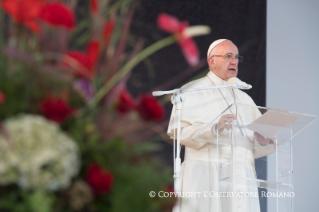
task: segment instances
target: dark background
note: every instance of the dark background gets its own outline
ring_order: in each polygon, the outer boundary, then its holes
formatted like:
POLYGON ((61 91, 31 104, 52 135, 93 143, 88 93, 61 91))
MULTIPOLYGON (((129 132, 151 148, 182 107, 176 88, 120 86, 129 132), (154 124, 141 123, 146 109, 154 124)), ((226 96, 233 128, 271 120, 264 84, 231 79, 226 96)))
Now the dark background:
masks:
MULTIPOLYGON (((197 44, 200 51, 200 56, 202 59, 206 58, 207 50, 209 46, 213 41, 221 38, 225 38, 233 41, 239 49, 240 54, 244 57, 244 61, 239 66, 239 71, 238 78, 248 83, 253 85, 253 89, 246 91, 254 100, 257 105, 265 106, 265 84, 266 28, 266 1, 240 0, 233 1, 199 0, 170 1, 166 0, 158 1, 142 0, 135 12, 132 30, 135 34, 146 38, 146 45, 155 41, 168 35, 168 34, 159 30, 156 24, 157 17, 160 13, 164 12, 174 16, 181 20, 187 20, 192 25, 208 25, 211 29, 211 34, 193 38, 197 44)), ((157 52, 151 57, 153 69, 156 70, 156 75, 149 74, 145 74, 145 63, 135 69, 132 78, 137 77, 145 81, 145 85, 140 86, 141 90, 149 90, 171 78, 186 69, 188 66, 177 44, 175 44, 157 52)), ((188 77, 182 79, 183 83, 174 86, 179 87, 190 80, 201 72, 209 69, 206 65, 205 67, 188 77)), ((132 85, 133 94, 134 89, 132 85)))

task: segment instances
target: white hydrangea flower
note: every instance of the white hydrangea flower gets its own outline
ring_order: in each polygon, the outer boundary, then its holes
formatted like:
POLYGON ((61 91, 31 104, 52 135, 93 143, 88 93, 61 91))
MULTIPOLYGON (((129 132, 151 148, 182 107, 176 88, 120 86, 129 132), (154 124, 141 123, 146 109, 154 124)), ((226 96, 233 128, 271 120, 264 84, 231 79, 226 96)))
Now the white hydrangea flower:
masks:
MULTIPOLYGON (((10 170, 14 170, 16 174, 16 181, 22 188, 29 189, 43 189, 56 190, 67 187, 70 183, 71 178, 77 174, 80 166, 78 152, 78 147, 72 139, 59 129, 59 125, 54 122, 48 120, 41 116, 35 115, 27 115, 23 114, 9 119, 4 123, 12 139, 11 152, 13 155, 13 161, 9 164, 5 161, 0 160, 0 177, 1 179, 1 166, 6 167, 11 166, 11 169, 6 168, 8 174, 10 170)), ((7 172, 3 168, 3 173, 7 172)), ((0 149, 0 154, 3 152, 0 149)), ((0 184, 2 183, 0 179, 0 184)))
POLYGON ((18 158, 12 153, 12 149, 10 143, 6 140, 0 136, 0 183, 1 185, 5 185, 10 184, 16 182, 16 181, 18 177, 17 171, 15 167, 18 162, 18 158))

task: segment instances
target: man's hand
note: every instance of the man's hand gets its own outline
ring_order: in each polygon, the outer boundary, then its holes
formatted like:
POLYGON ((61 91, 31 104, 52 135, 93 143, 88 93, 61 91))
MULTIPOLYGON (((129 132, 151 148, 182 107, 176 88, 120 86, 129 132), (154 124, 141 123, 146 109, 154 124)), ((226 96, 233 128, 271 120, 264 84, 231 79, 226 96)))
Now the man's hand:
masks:
POLYGON ((262 145, 268 145, 270 141, 270 139, 268 138, 264 138, 263 136, 256 132, 254 132, 254 135, 257 141, 262 145))
POLYGON ((215 128, 215 129, 217 133, 217 129, 220 134, 225 128, 228 130, 232 129, 231 128, 231 120, 233 120, 237 119, 235 115, 229 114, 227 114, 222 116, 221 117, 215 128))

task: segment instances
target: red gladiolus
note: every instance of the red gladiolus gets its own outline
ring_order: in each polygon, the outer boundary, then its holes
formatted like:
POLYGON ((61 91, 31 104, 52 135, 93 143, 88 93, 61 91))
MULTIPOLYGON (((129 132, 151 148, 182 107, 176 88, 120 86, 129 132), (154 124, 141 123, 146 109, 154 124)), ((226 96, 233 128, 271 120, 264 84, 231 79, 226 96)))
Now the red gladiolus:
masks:
POLYGON ((0 106, 5 100, 5 96, 0 90, 0 106))
POLYGON ((177 35, 179 39, 178 43, 182 51, 184 56, 189 64, 193 66, 197 64, 199 61, 199 52, 197 47, 193 39, 184 35, 183 32, 189 25, 187 21, 180 22, 177 18, 164 13, 163 13, 159 15, 157 20, 159 28, 166 32, 173 33, 177 35))
POLYGON ((70 116, 74 110, 74 109, 69 106, 63 99, 57 98, 53 98, 50 96, 48 96, 45 100, 40 103, 40 109, 43 113, 45 117, 58 123, 59 123, 63 122, 66 118, 70 116))
POLYGON ((43 8, 38 18, 45 22, 54 27, 64 27, 68 29, 69 30, 73 29, 75 26, 75 16, 73 11, 67 6, 59 2, 54 2, 50 3, 46 3, 43 8))
POLYGON ((88 43, 86 51, 89 57, 93 64, 94 65, 95 65, 99 57, 100 45, 98 41, 96 40, 92 40, 88 43))
POLYGON ((163 119, 165 115, 165 111, 164 109, 157 100, 157 99, 150 95, 142 95, 141 97, 140 95, 139 102, 137 108, 137 110, 140 115, 144 120, 148 121, 150 120, 159 121, 163 119))
POLYGON ((106 45, 107 45, 111 37, 113 30, 115 26, 115 22, 112 20, 110 20, 106 22, 103 28, 102 35, 103 40, 106 45))
POLYGON ((93 191, 97 194, 103 194, 108 192, 111 190, 113 183, 113 176, 111 172, 107 170, 102 169, 99 165, 95 164, 92 164, 88 167, 86 175, 86 179, 88 183, 91 187, 93 191))
POLYGON ((189 26, 188 22, 187 21, 181 22, 175 17, 169 15, 164 13, 161 13, 158 17, 157 21, 158 23, 159 28, 166 32, 173 33, 182 32, 185 28, 189 26))
POLYGON ((97 14, 98 10, 98 0, 91 0, 90 3, 91 12, 93 15, 97 14))
POLYGON ((99 51, 100 47, 99 43, 95 40, 91 40, 87 46, 87 50, 86 52, 74 51, 69 51, 65 53, 65 57, 63 61, 65 65, 70 66, 75 69, 75 74, 89 80, 95 75, 95 68, 97 61, 99 57, 99 51), (67 57, 70 57, 77 61, 80 64, 71 65, 69 64, 73 62, 67 57))
POLYGON ((28 27, 31 31, 35 32, 39 32, 40 28, 37 22, 36 21, 40 13, 43 6, 43 0, 2 0, 1 2, 1 6, 6 13, 12 17, 14 21, 18 24, 22 24, 28 27))
POLYGON ((186 37, 182 37, 179 42, 179 45, 182 50, 184 57, 187 58, 189 64, 192 65, 196 65, 199 61, 199 54, 198 49, 196 45, 196 44, 192 38, 186 37))
POLYGON ((119 97, 118 98, 118 102, 116 106, 116 111, 121 114, 125 114, 129 112, 135 108, 136 107, 136 103, 132 96, 131 95, 126 89, 127 88, 123 88, 120 93, 119 97))
POLYGON ((85 53, 78 51, 70 51, 65 53, 65 56, 63 60, 64 64, 71 67, 75 70, 75 75, 78 75, 86 79, 91 79, 94 74, 93 75, 94 69, 94 65, 87 53, 85 53), (69 57, 70 57, 78 62, 79 64, 74 63, 74 61, 70 61, 69 57), (75 65, 70 65, 71 63, 75 65))

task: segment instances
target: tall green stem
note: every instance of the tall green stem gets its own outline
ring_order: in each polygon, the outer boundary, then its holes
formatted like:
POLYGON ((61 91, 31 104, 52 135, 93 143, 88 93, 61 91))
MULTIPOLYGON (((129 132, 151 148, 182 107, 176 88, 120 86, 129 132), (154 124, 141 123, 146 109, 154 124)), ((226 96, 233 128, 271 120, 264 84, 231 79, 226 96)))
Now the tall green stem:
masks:
POLYGON ((105 83, 98 91, 94 97, 92 99, 89 105, 89 107, 94 107, 117 82, 131 70, 139 63, 152 54, 161 49, 172 44, 177 41, 176 37, 173 35, 158 41, 150 46, 146 48, 137 55, 131 60, 124 65, 116 74, 112 76, 110 80, 105 83))

